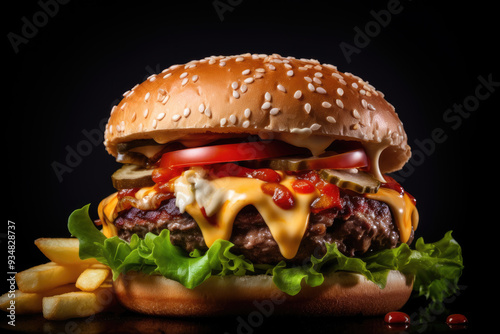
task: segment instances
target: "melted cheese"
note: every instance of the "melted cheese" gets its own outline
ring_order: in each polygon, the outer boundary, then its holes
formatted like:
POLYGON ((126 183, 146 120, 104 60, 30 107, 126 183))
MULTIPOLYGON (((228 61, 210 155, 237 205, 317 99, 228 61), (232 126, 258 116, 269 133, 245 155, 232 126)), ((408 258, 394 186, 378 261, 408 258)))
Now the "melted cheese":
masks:
POLYGON ((318 196, 317 192, 306 194, 299 194, 294 191, 291 185, 295 178, 283 175, 281 183, 292 192, 295 203, 291 209, 286 210, 282 209, 273 202, 272 197, 263 193, 260 186, 265 182, 258 179, 237 177, 224 177, 211 180, 204 179, 205 171, 200 168, 193 168, 183 173, 174 183, 175 201, 181 212, 187 211, 195 220, 201 229, 205 242, 209 248, 218 239, 230 240, 233 223, 239 211, 248 205, 254 206, 263 217, 279 247, 282 255, 286 258, 291 259, 296 255, 308 223, 311 203, 318 196))
MULTIPOLYGON (((193 217, 201 229, 205 242, 209 248, 218 239, 229 240, 232 233, 233 222, 241 209, 248 205, 254 206, 262 216, 279 247, 281 254, 288 259, 293 258, 296 254, 307 227, 310 213, 310 205, 319 194, 317 190, 308 194, 301 194, 294 191, 291 185, 295 177, 282 174, 282 184, 292 192, 295 203, 291 209, 286 210, 282 209, 273 202, 272 197, 263 193, 261 187, 264 182, 258 179, 235 177, 224 177, 212 180, 205 179, 205 171, 201 168, 194 167, 186 171, 173 182, 172 189, 176 198, 176 204, 181 212, 187 212, 193 217)), ((411 228, 416 229, 418 224, 418 213, 409 196, 400 194, 393 190, 381 187, 376 194, 364 194, 369 198, 387 203, 393 215, 402 242, 407 242, 411 234, 411 228)), ((100 218, 103 223, 103 232, 108 238, 118 234, 113 222, 117 215, 118 198, 116 192, 103 200, 100 204, 98 209, 100 218)), ((143 209, 149 207, 148 201, 156 192, 153 187, 146 187, 138 191, 135 195, 143 209)))
POLYGON ((405 192, 403 196, 398 192, 388 188, 381 187, 376 194, 365 194, 366 197, 386 203, 390 208, 400 235, 401 242, 406 243, 410 238, 412 226, 415 231, 417 229, 419 217, 418 212, 410 198, 405 192))

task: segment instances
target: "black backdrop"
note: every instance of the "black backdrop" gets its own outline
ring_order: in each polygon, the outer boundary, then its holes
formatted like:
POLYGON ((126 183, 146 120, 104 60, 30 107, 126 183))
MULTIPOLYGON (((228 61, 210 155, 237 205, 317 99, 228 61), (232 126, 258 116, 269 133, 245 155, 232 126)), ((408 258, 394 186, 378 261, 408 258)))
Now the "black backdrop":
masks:
MULTIPOLYGON (((485 138, 495 132, 492 118, 498 111, 500 74, 497 62, 498 29, 495 25, 494 9, 480 2, 443 4, 430 1, 389 0, 385 1, 262 1, 236 0, 152 2, 41 0, 19 2, 4 11, 4 52, 6 56, 4 82, 4 163, 6 167, 6 218, 16 224, 16 271, 47 261, 33 244, 34 238, 68 236, 66 225, 68 214, 90 202, 94 216, 99 201, 113 191, 109 176, 119 165, 105 151, 101 142, 102 128, 112 106, 120 100, 123 93, 152 74, 174 64, 213 55, 227 55, 251 52, 310 58, 337 65, 340 70, 359 75, 383 92, 396 109, 405 126, 415 156, 401 172, 395 174, 407 190, 417 198, 421 221, 416 236, 424 236, 426 241, 437 241, 450 229, 463 248, 465 267, 460 295, 446 306, 452 311, 466 314, 476 323, 484 321, 476 307, 482 300, 484 284, 479 273, 491 270, 479 257, 492 261, 487 248, 494 243, 496 232, 493 206, 486 205, 490 191, 496 186, 493 142, 485 138)), ((6 238, 7 228, 5 224, 1 233, 2 252, 7 253, 6 238)))

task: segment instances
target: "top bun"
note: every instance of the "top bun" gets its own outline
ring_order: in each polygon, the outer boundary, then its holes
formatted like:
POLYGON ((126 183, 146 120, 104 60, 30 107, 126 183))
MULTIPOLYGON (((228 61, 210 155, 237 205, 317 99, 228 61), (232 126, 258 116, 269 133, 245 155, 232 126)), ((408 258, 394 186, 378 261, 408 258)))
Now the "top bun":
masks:
POLYGON ((367 82, 352 74, 339 72, 335 66, 313 60, 269 55, 244 54, 231 56, 214 56, 180 65, 174 65, 155 75, 125 93, 122 101, 113 108, 105 132, 105 145, 108 152, 114 156, 118 155, 117 144, 138 139, 152 139, 161 144, 175 141, 202 140, 224 136, 236 136, 257 135, 264 139, 277 139, 299 146, 309 148, 314 155, 318 155, 335 140, 359 141, 364 145, 372 161, 381 167, 379 172, 385 173, 400 169, 410 157, 410 148, 407 143, 407 136, 393 106, 385 100, 383 95, 367 82))

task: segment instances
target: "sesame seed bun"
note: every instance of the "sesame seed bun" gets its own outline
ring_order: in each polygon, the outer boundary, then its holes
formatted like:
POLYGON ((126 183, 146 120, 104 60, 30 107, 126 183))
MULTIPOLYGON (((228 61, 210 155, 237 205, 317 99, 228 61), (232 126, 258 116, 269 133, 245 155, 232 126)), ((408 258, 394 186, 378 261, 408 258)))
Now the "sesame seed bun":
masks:
POLYGON ((325 276, 325 281, 321 286, 312 288, 305 285, 300 294, 293 296, 288 295, 278 289, 272 281, 272 277, 267 275, 245 276, 212 276, 201 285, 191 290, 186 288, 179 283, 159 275, 150 275, 134 272, 130 272, 125 275, 121 274, 114 284, 115 293, 122 304, 130 310, 151 315, 176 316, 206 316, 240 314, 242 315, 257 312, 265 313, 269 316, 275 314, 320 315, 338 316, 357 315, 380 315, 401 308, 409 299, 412 289, 412 279, 397 271, 391 271, 388 276, 387 283, 383 290, 360 274, 345 272, 336 272, 325 276))
POLYGON ((258 55, 244 54, 232 56, 214 56, 180 65, 174 65, 155 75, 125 93, 122 101, 113 108, 105 132, 105 145, 108 152, 117 157, 117 144, 138 139, 152 139, 161 144, 189 139, 223 136, 259 135, 263 139, 273 138, 310 149, 313 154, 318 155, 335 140, 355 140, 363 143, 372 161, 378 162, 379 172, 384 173, 399 170, 410 157, 410 149, 403 126, 394 109, 373 86, 354 75, 340 72, 332 65, 320 63, 316 60, 298 59, 276 55, 258 55))

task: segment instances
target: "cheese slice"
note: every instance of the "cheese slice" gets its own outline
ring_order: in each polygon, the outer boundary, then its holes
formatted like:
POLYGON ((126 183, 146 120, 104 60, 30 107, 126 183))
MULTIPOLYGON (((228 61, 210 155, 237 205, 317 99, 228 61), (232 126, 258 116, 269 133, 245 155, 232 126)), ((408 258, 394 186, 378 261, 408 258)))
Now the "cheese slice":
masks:
MULTIPOLYGON (((311 203, 319 195, 316 191, 306 194, 295 193, 291 185, 295 178, 286 175, 280 183, 291 191, 294 197, 294 206, 286 210, 282 209, 273 202, 272 197, 263 193, 260 186, 265 182, 258 179, 235 177, 224 177, 210 181, 210 185, 213 187, 215 196, 223 199, 212 217, 206 210, 206 214, 211 218, 206 218, 201 209, 199 201, 194 201, 185 206, 185 210, 196 220, 202 232, 205 242, 209 248, 217 239, 229 240, 231 236, 233 223, 239 211, 248 205, 254 206, 261 215, 268 226, 273 237, 277 243, 283 256, 288 259, 295 257, 308 224, 311 203), (221 191, 225 196, 220 196, 221 191)), ((181 177, 177 182, 184 182, 181 177)))
POLYGON ((419 217, 418 212, 410 197, 405 193, 402 195, 398 192, 392 189, 380 187, 377 193, 373 194, 366 193, 365 197, 383 202, 384 202, 388 205, 391 211, 400 235, 401 242, 406 243, 410 238, 412 226, 415 231, 417 229, 419 217))

